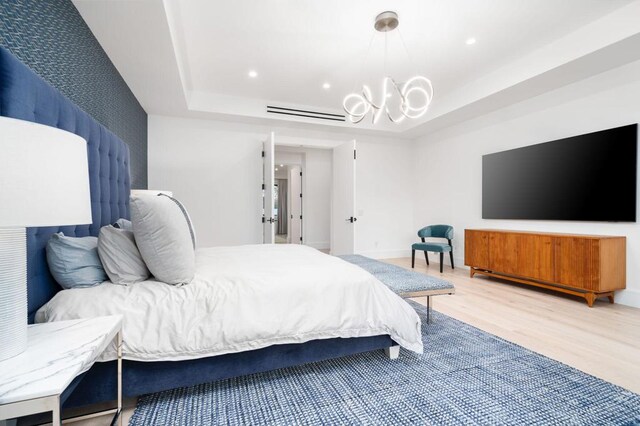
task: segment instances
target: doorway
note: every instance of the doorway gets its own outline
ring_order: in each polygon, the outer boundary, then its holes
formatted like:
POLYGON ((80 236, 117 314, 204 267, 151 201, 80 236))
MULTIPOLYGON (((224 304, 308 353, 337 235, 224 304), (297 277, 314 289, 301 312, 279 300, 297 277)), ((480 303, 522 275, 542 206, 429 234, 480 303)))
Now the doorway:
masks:
POLYGON ((302 166, 298 165, 280 163, 275 165, 274 170, 275 174, 274 189, 275 244, 302 244, 302 222, 303 218, 302 213, 302 166))
POLYGON ((355 212, 355 165, 356 161, 355 140, 344 142, 306 145, 298 138, 289 138, 289 144, 276 145, 274 132, 265 143, 265 149, 263 153, 263 211, 262 220, 264 231, 264 243, 291 244, 303 244, 331 254, 351 254, 355 252, 355 234, 357 218, 355 212))
POLYGON ((302 211, 303 208, 302 203, 303 196, 302 181, 303 174, 302 170, 303 164, 285 164, 284 160, 280 158, 276 150, 276 156, 277 160, 283 160, 274 164, 274 185, 273 192, 274 196, 275 244, 303 244, 302 231, 303 216, 302 211))
POLYGON ((303 244, 322 250, 328 251, 330 247, 331 181, 331 150, 327 149, 311 148, 295 146, 276 145, 274 157, 274 169, 278 186, 278 211, 276 239, 276 243, 303 244))

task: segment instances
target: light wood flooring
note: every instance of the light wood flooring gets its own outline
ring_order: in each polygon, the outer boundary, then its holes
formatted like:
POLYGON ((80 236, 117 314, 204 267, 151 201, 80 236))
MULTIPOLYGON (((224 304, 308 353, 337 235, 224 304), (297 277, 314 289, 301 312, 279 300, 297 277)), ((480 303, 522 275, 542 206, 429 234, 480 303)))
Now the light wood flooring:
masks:
MULTIPOLYGON (((415 270, 441 277, 454 283, 456 295, 431 297, 433 309, 481 329, 590 374, 640 394, 640 309, 609 303, 606 299, 597 301, 593 308, 589 308, 584 299, 477 275, 471 279, 467 268, 451 269, 446 260, 443 274, 439 274, 439 264, 432 261, 428 268, 423 259, 417 257, 415 270)), ((411 258, 399 258, 384 261, 411 269, 411 258)), ((426 298, 415 298, 419 302, 426 305, 426 298)))
MULTIPOLYGON (((507 282, 478 276, 470 279, 468 269, 445 266, 443 275, 439 273, 439 264, 433 261, 428 269, 423 260, 418 256, 415 270, 441 277, 454 283, 457 294, 432 297, 432 307, 438 311, 488 332, 640 394, 640 310, 616 304, 611 305, 606 301, 597 301, 593 308, 589 308, 583 299, 507 282)), ((109 425, 107 418, 99 418, 73 424, 79 426, 109 425)), ((384 261, 410 269, 410 257, 384 261)), ((128 400, 123 414, 126 421, 132 415, 136 400, 128 400)), ((426 298, 415 298, 418 302, 426 304, 426 298)))

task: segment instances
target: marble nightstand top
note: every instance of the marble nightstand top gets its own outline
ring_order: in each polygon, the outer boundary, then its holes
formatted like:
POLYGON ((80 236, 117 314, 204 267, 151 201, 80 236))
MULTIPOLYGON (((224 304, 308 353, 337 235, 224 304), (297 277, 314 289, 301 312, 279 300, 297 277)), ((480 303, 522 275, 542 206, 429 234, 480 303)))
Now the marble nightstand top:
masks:
POLYGON ((78 375, 88 370, 120 331, 122 322, 121 316, 105 316, 96 318, 53 322, 30 325, 28 329, 28 346, 26 351, 12 358, 0 362, 0 404, 4 404, 36 398, 61 394, 78 375))

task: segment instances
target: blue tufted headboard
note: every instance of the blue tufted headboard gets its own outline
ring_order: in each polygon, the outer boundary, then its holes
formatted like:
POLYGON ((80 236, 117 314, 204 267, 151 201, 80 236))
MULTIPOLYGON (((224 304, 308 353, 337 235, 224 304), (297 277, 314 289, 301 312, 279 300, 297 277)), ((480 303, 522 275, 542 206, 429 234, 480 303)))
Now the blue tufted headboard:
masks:
POLYGON ((36 311, 49 300, 61 289, 49 273, 45 250, 46 244, 52 234, 60 231, 69 236, 97 236, 101 226, 114 222, 121 217, 129 218, 129 195, 130 191, 129 148, 122 140, 92 118, 23 64, 5 48, 0 47, 0 115, 47 125, 72 132, 87 140, 92 215, 93 223, 89 225, 31 228, 27 228, 27 268, 29 321, 32 322, 36 311))

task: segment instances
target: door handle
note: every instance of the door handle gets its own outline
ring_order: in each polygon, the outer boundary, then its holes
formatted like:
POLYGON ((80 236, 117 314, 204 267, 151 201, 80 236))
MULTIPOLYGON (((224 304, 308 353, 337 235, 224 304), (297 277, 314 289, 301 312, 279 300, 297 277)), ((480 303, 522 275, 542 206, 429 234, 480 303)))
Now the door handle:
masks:
POLYGON ((269 224, 270 223, 274 223, 276 220, 272 217, 268 219, 269 224))
POLYGON ((352 216, 352 217, 346 219, 346 221, 351 222, 349 223, 353 223, 357 221, 357 218, 352 216))

